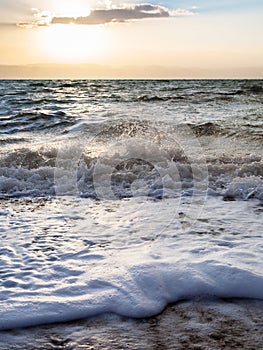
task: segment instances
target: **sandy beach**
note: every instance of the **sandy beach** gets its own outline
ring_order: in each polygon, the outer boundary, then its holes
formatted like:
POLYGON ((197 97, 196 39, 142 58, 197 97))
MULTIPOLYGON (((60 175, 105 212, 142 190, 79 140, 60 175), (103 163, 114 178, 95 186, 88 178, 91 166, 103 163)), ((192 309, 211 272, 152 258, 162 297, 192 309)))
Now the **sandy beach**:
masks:
POLYGON ((0 349, 5 350, 18 349, 22 350, 45 349, 97 349, 159 349, 208 349, 261 349, 263 342, 263 301, 244 299, 226 299, 222 300, 216 299, 197 298, 193 301, 186 300, 168 306, 159 316, 143 319, 134 319, 118 316, 113 314, 103 315, 85 320, 21 329, 3 332, 0 335, 0 349))

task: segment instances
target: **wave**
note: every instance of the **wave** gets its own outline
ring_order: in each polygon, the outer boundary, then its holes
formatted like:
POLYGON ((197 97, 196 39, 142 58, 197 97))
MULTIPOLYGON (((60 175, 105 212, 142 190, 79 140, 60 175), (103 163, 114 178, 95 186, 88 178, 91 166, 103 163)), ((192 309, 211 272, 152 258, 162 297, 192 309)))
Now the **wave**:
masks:
MULTIPOLYGON (((34 149, 22 148, 1 155, 0 162, 0 196, 4 198, 22 196, 76 195, 83 197, 102 199, 122 198, 144 196, 159 199, 184 195, 191 196, 197 193, 202 192, 229 198, 247 200, 251 198, 257 198, 263 201, 263 163, 262 156, 257 154, 244 155, 224 154, 215 154, 205 155, 195 142, 189 151, 180 140, 174 139, 163 131, 141 122, 133 122, 120 123, 117 128, 110 124, 93 138, 77 140, 65 140, 59 144, 41 146, 34 149)), ((213 135, 215 131, 213 126, 208 123, 193 129, 195 133, 213 135)))
POLYGON ((183 100, 187 97, 183 96, 159 96, 155 95, 155 96, 142 95, 136 99, 136 101, 141 102, 157 102, 174 101, 183 100))
POLYGON ((47 130, 53 128, 60 128, 67 127, 75 123, 75 118, 69 116, 64 112, 60 110, 50 113, 39 112, 37 111, 29 112, 31 111, 20 112, 14 115, 4 118, 4 120, 0 121, 0 134, 13 134, 21 132, 36 132, 40 130, 47 130))
POLYGON ((217 135, 221 134, 226 133, 226 129, 225 131, 224 128, 220 126, 216 123, 208 122, 200 124, 187 124, 192 130, 196 136, 206 136, 217 135))
POLYGON ((201 138, 207 136, 225 136, 233 139, 240 138, 262 141, 263 126, 260 119, 256 122, 252 123, 248 123, 246 119, 240 120, 238 124, 233 125, 226 121, 210 122, 198 122, 194 120, 190 122, 180 122, 176 123, 166 122, 152 122, 151 120, 135 119, 128 118, 128 120, 108 121, 101 125, 102 124, 93 123, 82 121, 78 123, 69 129, 65 129, 64 133, 78 133, 82 135, 88 133, 97 140, 109 140, 118 137, 124 138, 138 136, 145 136, 148 138, 152 138, 162 140, 166 138, 170 141, 173 131, 180 133, 180 129, 184 133, 188 131, 194 137, 201 138))
MULTIPOLYGON (((234 102, 236 97, 245 95, 249 95, 251 91, 249 90, 245 91, 241 90, 235 91, 216 91, 212 92, 204 91, 197 91, 193 92, 181 91, 175 95, 173 94, 165 95, 162 93, 159 95, 142 95, 133 99, 127 101, 132 102, 157 103, 159 102, 178 103, 189 102, 197 104, 211 102, 234 102)), ((117 100, 117 97, 115 101, 124 101, 120 95, 117 100)), ((178 89, 169 91, 171 93, 178 89)))
MULTIPOLYGON (((221 123, 217 122, 190 123, 186 124, 192 131, 196 138, 201 138, 201 139, 208 136, 221 137, 221 138, 225 137, 231 140, 235 141, 239 139, 247 142, 251 142, 256 141, 260 146, 263 141, 263 126, 261 120, 258 120, 258 122, 251 123, 247 123, 246 119, 242 120, 239 120, 237 124, 233 125, 228 122, 222 121, 221 123)), ((254 118, 255 120, 258 118, 254 118)))
POLYGON ((5 145, 13 144, 24 143, 28 141, 29 140, 23 137, 19 137, 15 136, 16 137, 10 137, 10 135, 4 135, 6 136, 2 135, 4 136, 0 137, 0 145, 4 146, 5 145))
POLYGON ((250 92, 254 94, 262 94, 263 92, 263 85, 261 84, 254 84, 250 86, 246 89, 250 92))

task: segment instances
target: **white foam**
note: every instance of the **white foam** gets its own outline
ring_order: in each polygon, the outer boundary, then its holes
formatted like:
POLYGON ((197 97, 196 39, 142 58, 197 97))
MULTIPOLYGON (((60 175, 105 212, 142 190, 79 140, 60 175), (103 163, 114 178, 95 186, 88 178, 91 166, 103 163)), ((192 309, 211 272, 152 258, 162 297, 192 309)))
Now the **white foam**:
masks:
POLYGON ((61 202, 52 201, 45 206, 40 202, 26 204, 22 201, 5 209, 7 215, 0 215, 1 232, 3 243, 1 250, 2 281, 0 289, 0 305, 1 311, 0 328, 5 329, 54 322, 65 321, 110 312, 133 317, 144 317, 157 314, 170 302, 202 295, 211 295, 221 297, 238 297, 263 299, 263 268, 262 223, 258 214, 258 208, 247 202, 224 202, 215 198, 210 198, 200 218, 194 216, 194 211, 199 209, 197 204, 190 204, 195 207, 187 211, 187 205, 182 202, 179 206, 174 199, 168 199, 158 203, 135 198, 119 202, 115 201, 94 202, 89 200, 73 200, 69 198, 61 202))
POLYGON ((241 198, 246 200, 250 198, 250 197, 254 197, 259 199, 263 199, 263 179, 260 178, 255 176, 249 176, 251 177, 246 177, 242 178, 238 177, 234 179, 233 180, 228 187, 226 192, 225 195, 230 196, 234 198, 241 198))
POLYGON ((242 155, 211 154, 205 158, 201 151, 191 154, 191 150, 181 141, 181 147, 173 140, 166 145, 156 141, 133 137, 134 138, 103 143, 97 142, 90 143, 75 141, 66 143, 62 142, 57 148, 45 146, 51 149, 50 154, 41 147, 33 152, 29 149, 24 148, 4 157, 2 162, 5 166, 0 167, 0 197, 25 196, 73 195, 91 197, 108 198, 144 195, 154 196, 155 190, 160 195, 161 190, 169 197, 181 195, 187 190, 218 194, 246 200, 252 198, 262 199, 262 157, 256 154, 242 155), (14 163, 23 158, 23 166, 14 163), (115 186, 115 193, 109 193, 112 186, 115 186), (130 192, 126 189, 130 187, 130 192), (50 162, 49 166, 45 165, 50 162))
POLYGON ((200 295, 212 295, 220 297, 242 297, 263 299, 263 277, 252 272, 246 271, 234 266, 228 266, 216 261, 204 261, 197 263, 192 263, 179 259, 175 261, 170 257, 154 260, 145 255, 145 260, 138 262, 138 251, 134 255, 129 252, 137 262, 131 261, 127 262, 127 257, 122 256, 120 261, 114 263, 108 261, 100 267, 94 267, 82 276, 83 284, 72 284, 61 288, 57 287, 52 293, 44 285, 37 291, 26 291, 10 297, 6 304, 2 300, 0 328, 3 329, 69 320, 87 317, 105 312, 112 312, 122 315, 133 317, 146 317, 154 315, 162 311, 167 304, 183 298, 188 298, 200 295))

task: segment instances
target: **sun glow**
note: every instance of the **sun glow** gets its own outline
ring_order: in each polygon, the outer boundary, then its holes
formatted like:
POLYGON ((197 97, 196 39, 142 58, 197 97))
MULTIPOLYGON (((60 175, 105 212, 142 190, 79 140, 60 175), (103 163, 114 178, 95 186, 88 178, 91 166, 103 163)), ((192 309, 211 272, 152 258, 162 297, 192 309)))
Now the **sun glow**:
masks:
POLYGON ((100 26, 83 26, 70 24, 68 25, 55 25, 45 28, 40 28, 40 35, 38 45, 39 49, 42 51, 44 56, 47 57, 50 62, 69 63, 78 63, 97 62, 107 54, 108 48, 105 30, 100 26))
POLYGON ((52 9, 54 12, 56 16, 63 16, 72 17, 85 16, 89 15, 90 11, 90 8, 88 3, 87 0, 73 0, 75 1, 69 0, 63 0, 62 5, 60 0, 58 3, 57 1, 53 3, 52 9))

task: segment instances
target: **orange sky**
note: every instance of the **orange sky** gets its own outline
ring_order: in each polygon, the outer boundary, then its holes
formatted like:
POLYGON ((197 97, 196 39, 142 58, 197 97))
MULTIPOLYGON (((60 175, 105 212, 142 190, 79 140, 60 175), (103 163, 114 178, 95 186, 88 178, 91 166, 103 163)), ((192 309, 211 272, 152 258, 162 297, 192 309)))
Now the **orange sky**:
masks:
MULTIPOLYGON (((164 6, 155 1, 148 5, 138 2, 122 3, 111 1, 98 2, 82 0, 68 1, 24 0, 26 1, 2 0, 0 20, 0 65, 61 64, 94 64, 103 66, 103 72, 107 72, 107 65, 109 75, 114 75, 118 70, 123 76, 131 77, 142 74, 145 68, 147 77, 161 76, 174 78, 178 75, 188 77, 200 75, 215 77, 229 77, 233 71, 233 77, 263 77, 263 40, 262 7, 257 0, 251 1, 250 6, 244 8, 244 1, 232 0, 238 6, 234 12, 231 7, 215 8, 208 7, 206 0, 195 1, 170 1, 172 7, 167 0, 164 6)), ((42 70, 40 75, 53 74, 39 65, 38 72, 42 70)), ((1 67, 0 74, 5 78, 9 68, 1 67)), ((85 74, 92 74, 92 66, 88 66, 85 74)), ((36 70, 31 70, 34 76, 36 70)), ((19 68, 15 74, 19 74, 19 68)), ((27 74, 31 74, 29 69, 27 74)))

